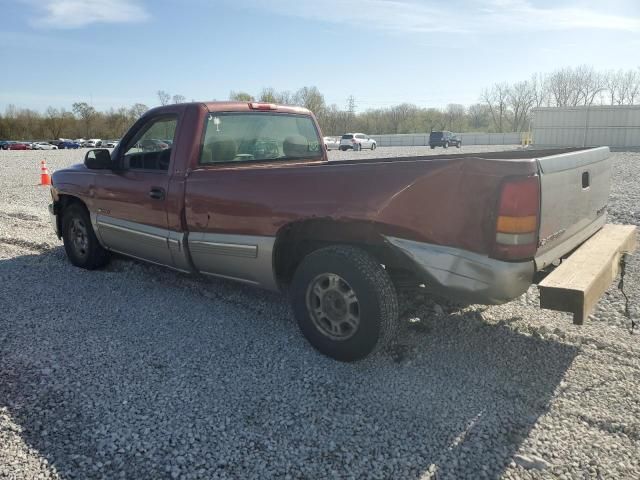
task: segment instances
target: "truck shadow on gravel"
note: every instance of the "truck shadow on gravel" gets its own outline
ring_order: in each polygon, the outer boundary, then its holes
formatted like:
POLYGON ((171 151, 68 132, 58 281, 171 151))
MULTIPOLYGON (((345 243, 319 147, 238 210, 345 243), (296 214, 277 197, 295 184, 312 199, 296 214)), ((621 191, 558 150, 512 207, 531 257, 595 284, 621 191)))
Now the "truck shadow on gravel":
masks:
POLYGON ((61 478, 197 478, 340 477, 419 478, 431 472, 437 478, 500 478, 552 399, 555 391, 579 351, 575 347, 518 333, 508 326, 485 323, 478 312, 455 312, 404 318, 397 344, 386 352, 356 364, 341 364, 319 355, 300 337, 285 298, 221 280, 202 281, 127 260, 117 259, 104 271, 87 272, 69 266, 60 248, 0 261, 1 303, 8 306, 0 314, 0 407, 20 429, 11 432, 0 416, 0 427, 7 444, 0 446, 6 459, 15 455, 15 473, 33 477, 19 457, 28 445, 44 470, 56 471, 61 478))

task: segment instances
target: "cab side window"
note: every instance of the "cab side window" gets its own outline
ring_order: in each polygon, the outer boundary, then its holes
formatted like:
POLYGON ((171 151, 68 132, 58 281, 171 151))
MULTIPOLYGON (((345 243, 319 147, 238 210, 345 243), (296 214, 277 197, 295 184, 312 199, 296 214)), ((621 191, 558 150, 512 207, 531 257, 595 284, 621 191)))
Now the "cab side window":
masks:
POLYGON ((123 163, 123 169, 138 170, 168 171, 177 124, 177 116, 173 115, 150 119, 138 132, 124 148, 123 163))

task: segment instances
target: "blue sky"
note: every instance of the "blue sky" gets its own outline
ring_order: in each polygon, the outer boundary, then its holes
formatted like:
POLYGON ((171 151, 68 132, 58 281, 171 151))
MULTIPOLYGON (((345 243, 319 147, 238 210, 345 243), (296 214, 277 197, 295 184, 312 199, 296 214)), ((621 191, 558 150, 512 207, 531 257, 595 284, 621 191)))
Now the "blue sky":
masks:
POLYGON ((0 77, 0 112, 9 104, 43 110, 48 106, 69 108, 74 101, 90 101, 98 110, 141 102, 150 106, 158 104, 156 92, 160 89, 195 100, 226 99, 232 89, 257 93, 264 86, 288 91, 315 84, 325 96, 327 102, 345 106, 347 96, 354 94, 359 110, 408 101, 423 106, 441 107, 449 103, 474 104, 483 88, 496 82, 526 79, 535 72, 548 72, 560 67, 588 64, 602 70, 640 67, 640 0, 457 0, 445 1, 405 0, 0 0, 0 59, 3 65, 0 77))

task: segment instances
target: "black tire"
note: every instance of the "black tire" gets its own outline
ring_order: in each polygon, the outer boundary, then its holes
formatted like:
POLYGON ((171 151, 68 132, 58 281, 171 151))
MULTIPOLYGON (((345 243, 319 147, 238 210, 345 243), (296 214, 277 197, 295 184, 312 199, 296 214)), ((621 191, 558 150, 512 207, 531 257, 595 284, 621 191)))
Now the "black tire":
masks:
POLYGON ((447 149, 449 147, 449 143, 447 142, 445 142, 443 146, 443 148, 447 149))
POLYGON ((430 145, 430 149, 435 149, 435 145, 430 145))
POLYGON ((66 253, 72 264, 78 267, 91 270, 103 267, 108 263, 110 256, 109 252, 101 246, 94 232, 88 212, 84 207, 78 204, 73 204, 64 209, 62 221, 62 233, 63 241, 66 253), (78 234, 77 231, 84 229, 82 233, 78 234), (78 239, 79 235, 83 238, 78 239))
POLYGON ((371 149, 372 151, 376 149, 377 147, 376 143, 372 143, 371 149))
POLYGON ((456 146, 458 149, 461 148, 461 142, 458 142, 456 146))
MULTIPOLYGON (((295 272, 291 288, 291 299, 294 314, 301 331, 314 348, 323 354, 340 361, 356 361, 384 347, 394 338, 398 327, 398 301, 395 288, 385 269, 371 256, 361 249, 349 246, 331 246, 316 251, 305 257, 295 272), (318 309, 324 312, 325 298, 329 291, 325 289, 321 301, 315 288, 324 276, 338 277, 354 294, 358 320, 356 328, 350 329, 349 336, 337 339, 329 337, 328 328, 323 332, 321 321, 335 323, 326 315, 320 322, 309 308, 314 302, 318 304, 318 309)), ((330 309, 333 304, 331 298, 327 298, 330 309)), ((345 306, 343 314, 354 305, 345 306)))

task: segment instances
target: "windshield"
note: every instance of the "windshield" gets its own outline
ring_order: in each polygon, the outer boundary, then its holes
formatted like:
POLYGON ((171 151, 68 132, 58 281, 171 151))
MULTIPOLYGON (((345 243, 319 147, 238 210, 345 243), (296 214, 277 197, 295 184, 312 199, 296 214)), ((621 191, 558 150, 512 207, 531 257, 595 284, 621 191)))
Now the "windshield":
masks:
POLYGON ((322 156, 322 146, 316 129, 311 117, 304 115, 268 113, 211 113, 208 118, 200 163, 204 164, 237 161, 283 160, 291 159, 318 158, 322 156))

